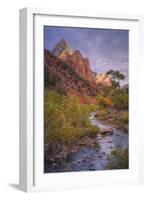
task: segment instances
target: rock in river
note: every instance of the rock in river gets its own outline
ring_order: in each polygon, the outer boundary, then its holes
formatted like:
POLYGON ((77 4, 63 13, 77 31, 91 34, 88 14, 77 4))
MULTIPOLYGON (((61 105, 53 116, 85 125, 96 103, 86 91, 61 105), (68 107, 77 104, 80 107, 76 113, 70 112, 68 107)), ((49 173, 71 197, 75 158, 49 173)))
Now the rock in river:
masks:
POLYGON ((113 133, 113 129, 111 128, 107 128, 109 129, 102 129, 101 132, 102 135, 112 135, 113 133))

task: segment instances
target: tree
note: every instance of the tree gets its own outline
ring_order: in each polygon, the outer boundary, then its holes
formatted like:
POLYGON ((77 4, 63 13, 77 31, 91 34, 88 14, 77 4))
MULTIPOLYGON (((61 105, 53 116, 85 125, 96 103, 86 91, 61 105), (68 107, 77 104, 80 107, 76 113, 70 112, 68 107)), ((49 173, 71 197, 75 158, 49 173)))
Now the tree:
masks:
POLYGON ((112 86, 114 86, 115 88, 119 88, 120 87, 119 80, 124 80, 125 76, 117 70, 116 71, 111 69, 108 71, 107 71, 106 75, 109 76, 110 80, 111 78, 112 86))
POLYGON ((124 90, 119 89, 117 90, 115 90, 112 97, 112 101, 114 108, 119 109, 128 109, 128 94, 123 91, 124 90))

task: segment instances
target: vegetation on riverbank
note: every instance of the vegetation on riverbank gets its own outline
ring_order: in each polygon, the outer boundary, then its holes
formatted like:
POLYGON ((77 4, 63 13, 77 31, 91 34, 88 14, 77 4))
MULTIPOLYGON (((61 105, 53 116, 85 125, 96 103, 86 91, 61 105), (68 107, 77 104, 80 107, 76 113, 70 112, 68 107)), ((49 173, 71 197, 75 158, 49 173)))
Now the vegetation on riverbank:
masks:
POLYGON ((112 151, 111 155, 108 158, 108 163, 106 167, 106 169, 128 169, 129 167, 129 161, 128 148, 124 150, 116 150, 112 151))
POLYGON ((98 115, 97 115, 99 120, 104 122, 109 125, 110 123, 110 125, 114 125, 116 128, 124 130, 126 132, 128 132, 128 119, 129 121, 128 111, 126 110, 119 111, 115 109, 107 109, 103 108, 105 109, 100 109, 98 113, 98 115))
POLYGON ((119 80, 123 79, 124 77, 124 75, 117 71, 116 71, 111 70, 106 73, 111 77, 112 85, 110 86, 106 86, 101 89, 100 93, 97 97, 98 107, 98 116, 97 114, 98 119, 103 121, 109 124, 113 124, 114 125, 118 128, 123 129, 127 132, 128 132, 128 119, 129 121, 128 112, 128 99, 129 101, 128 95, 128 91, 127 91, 120 87, 119 80))
POLYGON ((81 137, 82 136, 89 135, 93 135, 99 133, 100 129, 96 126, 92 126, 90 123, 89 118, 90 111, 91 112, 95 111, 96 107, 94 104, 87 105, 85 104, 80 104, 77 97, 73 96, 66 96, 62 95, 55 91, 47 90, 46 88, 44 96, 44 138, 45 144, 50 144, 55 142, 59 142, 63 144, 67 144, 69 145, 74 141, 81 137))
POLYGON ((100 132, 100 128, 96 126, 90 125, 89 114, 96 110, 96 105, 92 104, 88 105, 80 103, 77 97, 73 96, 67 96, 60 94, 54 90, 47 90, 46 88, 44 95, 44 142, 45 146, 44 147, 44 156, 45 160, 52 162, 52 164, 56 166, 57 163, 66 158, 69 154, 74 153, 78 151, 82 148, 89 146, 94 146, 99 149, 99 145, 96 139, 96 135, 100 132))

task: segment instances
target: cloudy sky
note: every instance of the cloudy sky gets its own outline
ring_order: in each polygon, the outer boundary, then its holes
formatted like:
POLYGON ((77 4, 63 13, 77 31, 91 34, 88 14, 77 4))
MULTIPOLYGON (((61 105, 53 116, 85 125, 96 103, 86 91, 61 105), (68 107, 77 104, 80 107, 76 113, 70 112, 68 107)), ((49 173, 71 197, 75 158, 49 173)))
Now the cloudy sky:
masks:
POLYGON ((126 79, 125 82, 129 81, 128 80, 128 46, 129 34, 127 30, 102 29, 79 28, 59 27, 44 26, 44 47, 48 49, 48 50, 52 50, 57 43, 58 43, 60 39, 64 38, 69 44, 72 49, 75 50, 80 50, 82 55, 89 58, 90 63, 93 70, 93 71, 98 72, 104 72, 110 69, 117 69, 119 70, 126 75, 126 79))

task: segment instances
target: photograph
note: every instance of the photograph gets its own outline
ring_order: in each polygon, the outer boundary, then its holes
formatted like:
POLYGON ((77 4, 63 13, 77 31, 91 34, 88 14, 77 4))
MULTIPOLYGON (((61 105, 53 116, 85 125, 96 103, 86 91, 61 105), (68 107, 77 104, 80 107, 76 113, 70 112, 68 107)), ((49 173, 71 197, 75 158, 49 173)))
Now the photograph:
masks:
POLYGON ((120 29, 77 27, 53 26, 44 25, 43 29, 44 41, 44 47, 43 51, 44 59, 44 98, 43 102, 44 114, 44 173, 73 172, 107 170, 129 169, 129 30, 120 29))

